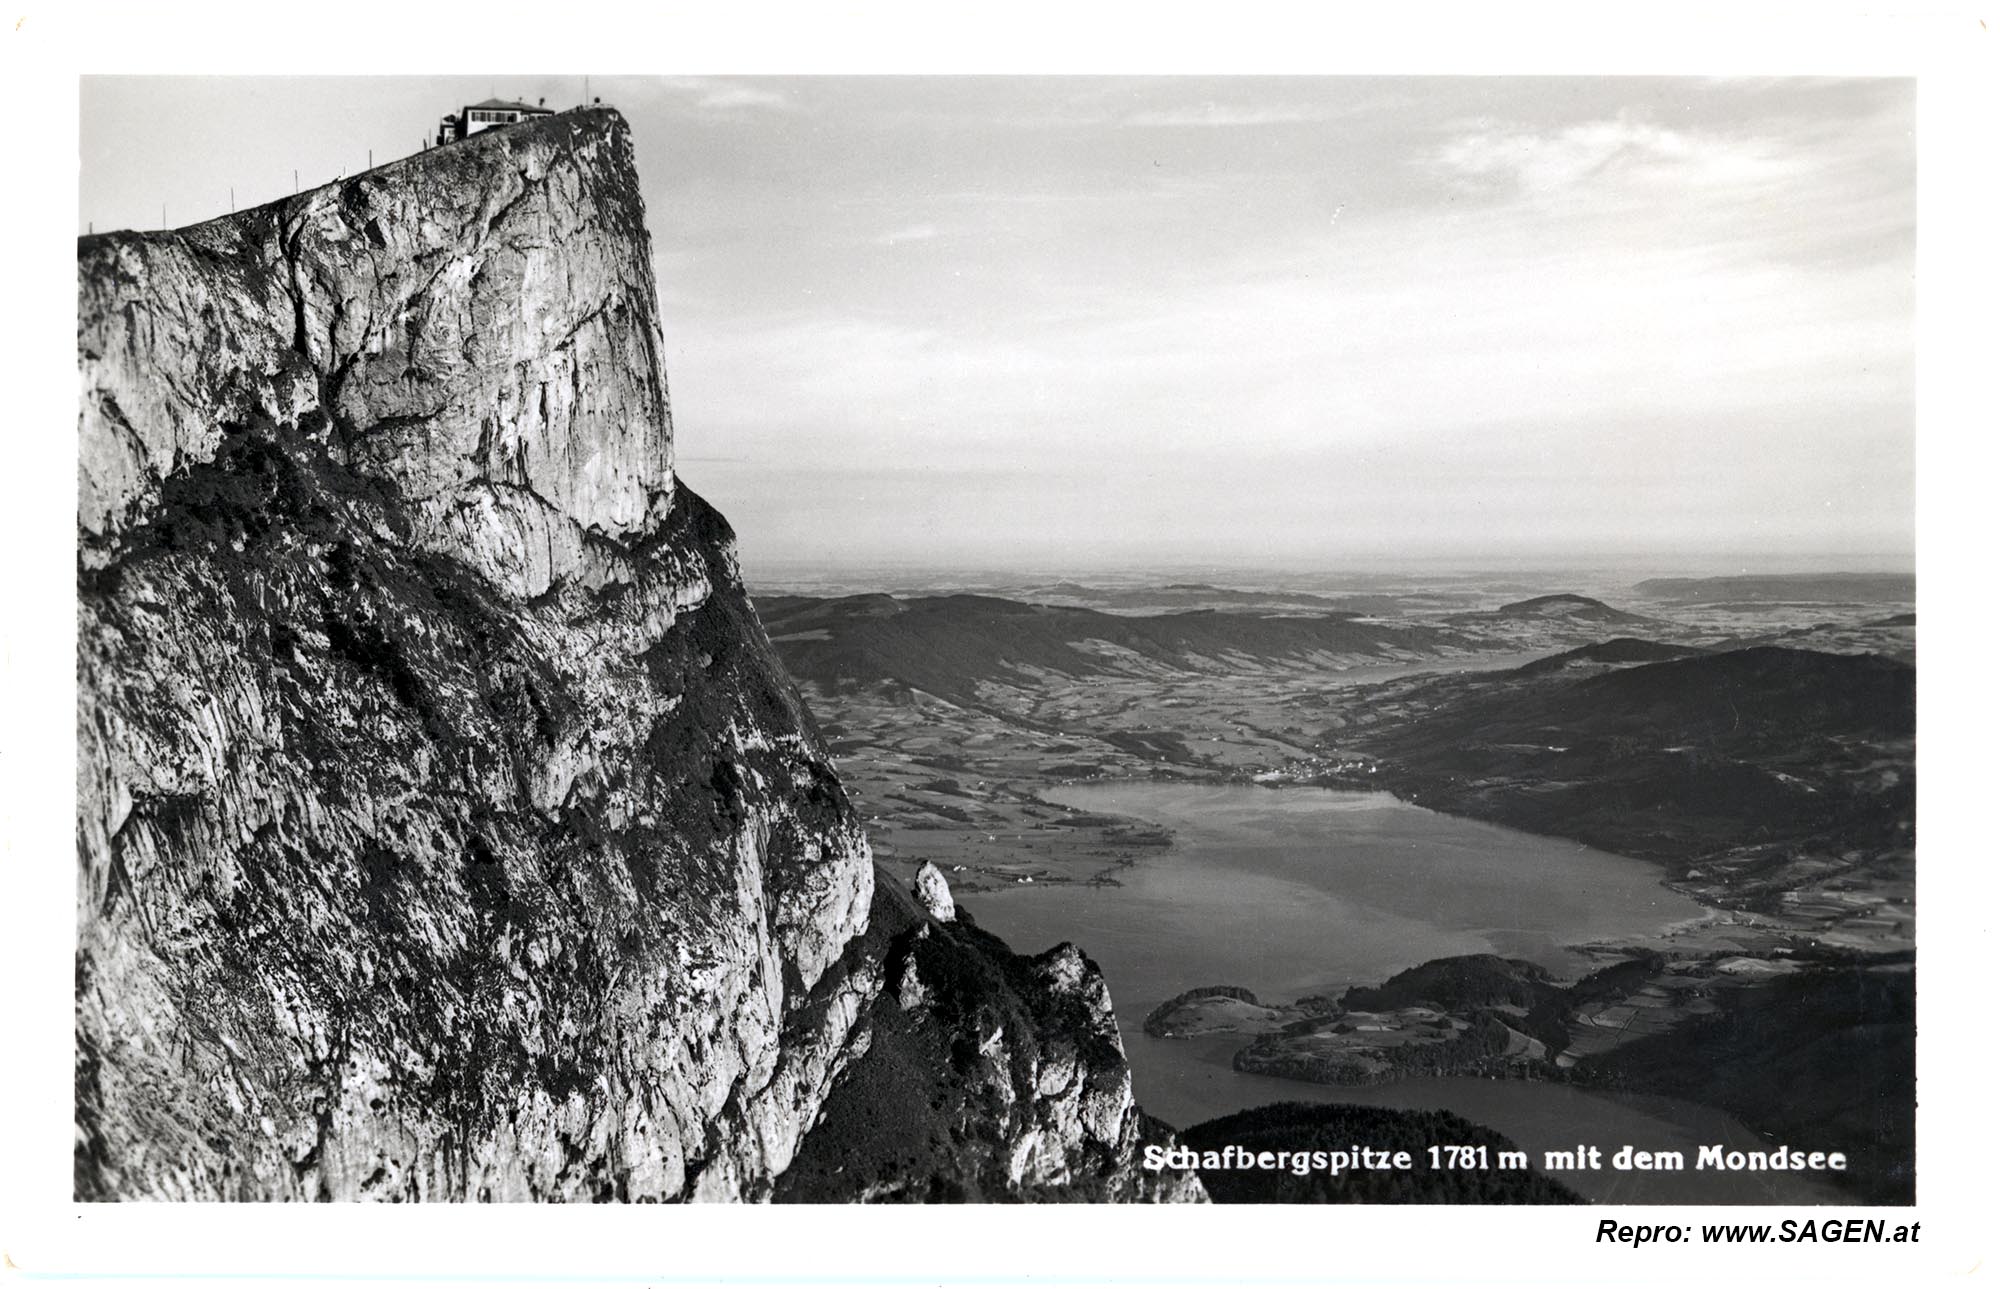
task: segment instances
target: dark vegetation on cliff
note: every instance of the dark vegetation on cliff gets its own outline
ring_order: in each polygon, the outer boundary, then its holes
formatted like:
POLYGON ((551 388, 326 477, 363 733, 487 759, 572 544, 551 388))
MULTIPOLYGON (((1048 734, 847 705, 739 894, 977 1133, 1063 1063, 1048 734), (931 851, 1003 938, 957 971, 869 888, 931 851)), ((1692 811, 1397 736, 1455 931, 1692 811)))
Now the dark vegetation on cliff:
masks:
MULTIPOLYGON (((721 913, 741 883, 732 841, 752 816, 770 820, 762 862, 779 888, 853 823, 842 789, 825 763, 794 763, 779 739, 814 742, 809 719, 774 661, 725 560, 732 536, 715 511, 681 488, 666 524, 630 549, 635 562, 694 563, 717 592, 631 661, 630 684, 651 695, 660 713, 637 745, 598 766, 603 785, 539 803, 536 780, 598 717, 559 645, 565 612, 499 598, 459 561, 414 549, 396 489, 337 466, 312 434, 264 424, 233 429, 216 458, 168 478, 157 513, 128 535, 118 560, 79 578, 88 665, 98 696, 122 723, 176 725, 175 687, 252 692, 265 719, 257 746, 233 750, 287 806, 211 867, 229 803, 205 792, 138 794, 113 843, 97 918, 174 929, 159 953, 158 980, 185 1024, 227 1039, 227 1077, 248 1087, 261 1116, 306 1126, 277 1177, 228 1146, 238 1115, 196 1091, 135 1126, 146 1100, 127 1058, 90 1024, 77 1037, 78 1195, 102 1199, 161 1184, 131 1135, 168 1168, 196 1170, 182 1185, 237 1198, 298 1189, 307 1197, 488 1193, 479 1173, 442 1164, 419 1180, 418 1138, 435 1132, 447 1162, 525 1111, 524 1102, 595 1104, 628 1039, 609 1027, 633 963, 673 954, 679 923, 721 913), (365 1161, 339 1158, 348 1107, 412 1139, 365 1161), (310 1026, 308 1060, 261 1017, 275 988, 310 1026), (310 817, 348 810, 374 817, 370 832, 327 834, 310 817), (732 747, 732 721, 762 730, 773 747, 732 747), (607 791, 647 801, 643 816, 607 808, 607 791)), ((538 1189, 626 1199, 637 1161, 591 1143, 587 1130, 566 1142, 538 1189)), ((78 996, 114 1008, 132 1003, 89 953, 78 959, 78 996)), ((184 1057, 198 1074, 210 1061, 197 1042, 184 1057)), ((600 609, 615 617, 622 587, 600 609)), ((595 616, 587 600, 562 609, 595 616)))

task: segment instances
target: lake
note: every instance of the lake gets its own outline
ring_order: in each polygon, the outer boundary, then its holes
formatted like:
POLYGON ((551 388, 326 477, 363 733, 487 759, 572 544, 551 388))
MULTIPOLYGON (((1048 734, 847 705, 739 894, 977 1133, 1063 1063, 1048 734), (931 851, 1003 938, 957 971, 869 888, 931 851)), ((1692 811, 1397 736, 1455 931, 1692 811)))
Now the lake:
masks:
POLYGON ((1708 916, 1703 906, 1661 886, 1658 866, 1578 845, 1437 813, 1381 793, 1170 782, 1122 782, 1047 788, 1044 799, 1086 811, 1138 818, 1173 830, 1175 845, 1118 873, 1119 887, 1017 888, 962 897, 981 922, 1023 948, 1073 939, 1106 969, 1122 1011, 1138 1019, 1164 998, 1196 985, 1236 984, 1278 1001, 1380 981, 1397 971, 1445 955, 1487 952, 1531 959, 1564 974, 1584 965, 1566 946, 1598 938, 1647 936, 1672 923, 1708 916))
MULTIPOLYGON (((1703 906, 1661 886, 1658 866, 1580 845, 1441 814, 1378 793, 1161 781, 1069 785, 1043 791, 1045 799, 1086 811, 1137 818, 1173 830, 1174 845, 1119 872, 1120 887, 1025 887, 960 896, 979 923, 1028 953, 1073 940, 1100 965, 1112 990, 1140 1104, 1179 1127, 1276 1100, 1321 1100, 1449 1109, 1512 1137, 1530 1152, 1587 1144, 1685 1150, 1712 1141, 1747 1149, 1762 1139, 1716 1110, 1668 1099, 1617 1097, 1547 1083, 1469 1079, 1410 1079, 1372 1089, 1339 1088, 1235 1073, 1228 1059, 1242 1039, 1161 1040, 1143 1034, 1142 1020, 1159 1002, 1196 985, 1233 984, 1273 1002, 1380 982, 1400 970, 1440 956, 1488 952, 1533 960, 1566 977, 1589 967, 1570 947, 1588 941, 1649 937, 1674 924, 1710 916, 1703 906)), ((1685 1174, 1570 1174, 1563 1179, 1592 1199, 1616 1202, 1834 1202, 1834 1189, 1791 1174, 1685 1174)))

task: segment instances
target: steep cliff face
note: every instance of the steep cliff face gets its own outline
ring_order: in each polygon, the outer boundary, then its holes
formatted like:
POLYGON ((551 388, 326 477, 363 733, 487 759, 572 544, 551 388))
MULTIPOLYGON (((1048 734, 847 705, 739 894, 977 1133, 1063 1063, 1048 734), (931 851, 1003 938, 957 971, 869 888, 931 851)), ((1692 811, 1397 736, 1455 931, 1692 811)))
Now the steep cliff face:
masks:
POLYGON ((276 205, 174 234, 88 238, 80 247, 79 948, 78 1192, 86 1196, 630 1198, 760 1194, 786 1165, 839 1065, 875 979, 840 955, 864 924, 873 882, 866 844, 809 721, 748 610, 723 521, 674 480, 648 248, 623 122, 587 111, 418 157, 276 205))
POLYGON ((162 483, 183 466, 214 460, 231 434, 269 422, 308 428, 334 462, 395 491, 412 545, 459 561, 523 600, 565 581, 594 586, 632 582, 631 545, 660 528, 674 500, 670 423, 659 361, 659 328, 643 214, 622 119, 603 111, 579 112, 427 153, 272 206, 165 235, 107 235, 80 243, 80 330, 85 406, 80 425, 79 519, 88 564, 156 514, 162 483))
POLYGON ((175 233, 102 235, 79 242, 77 1193, 82 1198, 676 1199, 769 1197, 839 1081, 871 1045, 886 963, 867 927, 876 887, 866 842, 818 737, 746 601, 725 522, 675 479, 650 256, 626 127, 616 113, 591 109, 487 134, 292 199, 175 233))

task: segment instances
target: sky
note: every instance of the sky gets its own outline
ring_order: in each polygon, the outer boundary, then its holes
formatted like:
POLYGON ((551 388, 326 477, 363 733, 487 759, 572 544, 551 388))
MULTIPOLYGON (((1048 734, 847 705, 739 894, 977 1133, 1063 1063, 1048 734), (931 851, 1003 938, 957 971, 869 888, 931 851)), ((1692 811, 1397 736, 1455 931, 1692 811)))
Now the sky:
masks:
MULTIPOLYGON (((1400 564, 1627 561, 1717 569, 1906 564, 1914 547, 1915 86, 1905 79, 897 77, 592 78, 587 89, 630 119, 654 244, 680 473, 736 526, 747 567, 893 565, 1083 571, 1121 567, 1393 568, 1400 564)), ((583 77, 83 78, 78 231, 196 221, 290 193, 414 150, 445 111, 491 94, 569 106, 587 94, 583 77)))

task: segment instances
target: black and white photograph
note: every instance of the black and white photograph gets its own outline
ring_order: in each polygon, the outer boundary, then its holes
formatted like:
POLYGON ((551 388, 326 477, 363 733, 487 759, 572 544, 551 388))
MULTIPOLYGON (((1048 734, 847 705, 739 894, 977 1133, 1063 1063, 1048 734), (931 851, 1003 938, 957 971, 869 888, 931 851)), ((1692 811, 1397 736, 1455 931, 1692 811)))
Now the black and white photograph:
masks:
MULTIPOLYGON (((46 685, 73 725, 73 820, 73 855, 35 972, 67 1000, 69 1028, 67 1182, 42 1202, 253 1224, 280 1205, 600 1205, 922 1205, 998 1240, 1035 1206, 1177 1206, 1169 1230, 1194 1244, 1246 1239, 1223 1209, 1272 1204, 1334 1245, 1431 1222, 1567 1207, 1556 1255, 1772 1242, 1912 1259, 1950 1145, 1919 1125, 1918 964, 1979 972, 1918 902, 1919 411, 1921 118, 1932 109, 1920 71, 1224 70, 683 69, 667 48, 536 72, 532 43, 512 56, 282 71, 83 68, 74 77, 74 486, 73 591, 73 692, 46 685)), ((1925 830, 1925 867, 1985 862, 1925 830)))

